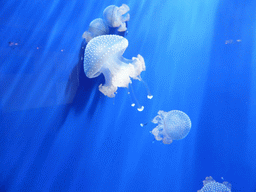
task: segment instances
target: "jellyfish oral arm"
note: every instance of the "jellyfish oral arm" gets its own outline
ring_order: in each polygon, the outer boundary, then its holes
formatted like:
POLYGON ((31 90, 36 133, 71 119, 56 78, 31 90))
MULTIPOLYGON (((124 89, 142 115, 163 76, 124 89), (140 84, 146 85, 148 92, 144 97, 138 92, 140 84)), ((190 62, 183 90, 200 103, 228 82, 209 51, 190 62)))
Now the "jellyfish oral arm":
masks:
POLYGON ((105 68, 101 70, 103 71, 102 72, 105 78, 105 83, 104 85, 100 84, 99 87, 99 91, 103 93, 104 95, 109 97, 111 98, 115 97, 115 92, 117 91, 117 87, 112 84, 112 76, 110 70, 106 68, 105 68))
POLYGON ((126 25, 126 21, 129 21, 130 17, 129 13, 126 13, 131 9, 125 4, 121 5, 123 6, 118 7, 114 5, 111 5, 106 8, 103 12, 103 16, 104 20, 110 28, 111 27, 118 28, 118 31, 121 32, 126 31, 127 29, 126 25))
POLYGON ((164 125, 159 125, 153 129, 151 133, 152 133, 157 141, 161 141, 165 144, 171 144, 173 140, 169 137, 165 131, 165 130, 163 126, 164 125))
POLYGON ((126 4, 123 4, 123 5, 119 7, 118 11, 119 19, 120 17, 119 25, 120 23, 118 30, 120 32, 126 31, 127 29, 126 25, 126 21, 129 21, 130 19, 130 15, 131 14, 127 13, 130 9, 126 4))
POLYGON ((113 60, 109 60, 103 65, 108 67, 106 69, 106 67, 101 70, 105 78, 105 83, 103 86, 102 83, 99 87, 99 90, 105 95, 109 97, 114 97, 118 87, 124 87, 128 88, 128 84, 132 83, 131 78, 139 80, 140 73, 144 70, 145 70, 145 63, 143 57, 140 55, 138 55, 137 58, 133 56, 132 60, 126 59, 122 56, 121 56, 117 59, 113 60))
MULTIPOLYGON (((128 5, 124 4, 121 5, 123 6, 120 6, 118 12, 121 14, 119 15, 123 15, 127 13, 130 9, 128 5)), ((128 20, 129 20, 129 19, 128 18, 128 20)))

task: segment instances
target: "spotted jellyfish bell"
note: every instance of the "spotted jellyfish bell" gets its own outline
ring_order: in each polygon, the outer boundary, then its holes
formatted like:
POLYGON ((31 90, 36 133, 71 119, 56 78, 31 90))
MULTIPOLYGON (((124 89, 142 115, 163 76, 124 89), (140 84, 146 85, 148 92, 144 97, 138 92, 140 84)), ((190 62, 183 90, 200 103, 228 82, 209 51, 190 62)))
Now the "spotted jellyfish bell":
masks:
MULTIPOLYGON (((124 52, 128 45, 128 40, 122 36, 114 35, 103 35, 94 38, 90 41, 86 47, 84 55, 84 72, 88 78, 94 78, 98 76, 103 73, 105 80, 105 84, 99 86, 99 90, 105 95, 109 97, 114 97, 118 87, 124 87, 128 88, 128 85, 132 83, 131 79, 142 80, 140 76, 141 72, 146 70, 144 59, 141 55, 138 54, 137 57, 132 57, 132 59, 127 59, 122 56, 124 52)), ((142 111, 144 107, 143 106, 138 108, 139 111, 142 111)))
POLYGON ((231 192, 231 184, 225 181, 222 183, 216 182, 211 176, 209 177, 205 177, 207 178, 203 181, 203 185, 204 185, 202 189, 201 189, 196 192, 231 192))
POLYGON ((187 114, 183 112, 178 110, 174 110, 167 112, 160 110, 159 109, 157 117, 156 115, 152 121, 154 123, 159 125, 153 129, 151 133, 153 134, 156 140, 161 141, 165 144, 171 144, 173 140, 178 140, 182 139, 186 137, 190 131, 191 127, 191 121, 187 114))

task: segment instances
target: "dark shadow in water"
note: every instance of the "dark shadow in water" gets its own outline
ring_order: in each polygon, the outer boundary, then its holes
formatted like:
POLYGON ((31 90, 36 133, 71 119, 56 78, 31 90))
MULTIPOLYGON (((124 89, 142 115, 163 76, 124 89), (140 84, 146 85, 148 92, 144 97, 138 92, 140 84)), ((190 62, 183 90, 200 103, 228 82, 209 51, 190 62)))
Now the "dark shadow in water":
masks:
MULTIPOLYGON (((15 145, 15 152, 12 158, 14 162, 7 168, 8 172, 4 178, 1 178, 0 185, 0 191, 8 191, 16 184, 17 176, 18 174, 23 180, 19 187, 20 191, 34 191, 35 184, 41 181, 38 181, 38 177, 43 171, 42 167, 48 158, 49 153, 53 146, 65 120, 67 115, 66 106, 55 106, 53 107, 46 107, 13 112, 6 115, 6 119, 11 119, 16 118, 23 117, 18 130, 17 128, 16 132, 19 136, 13 134, 14 140, 17 136, 17 140, 10 145, 5 143, 5 146, 10 146, 15 145), (42 129, 42 133, 40 133, 40 129, 42 129), (23 165, 30 165, 28 167, 23 165)), ((9 128, 8 124, 3 124, 3 130, 8 130, 9 128)))
MULTIPOLYGON (((66 110, 68 106, 64 106, 60 107, 57 107, 57 109, 47 108, 39 109, 44 113, 48 111, 49 111, 49 113, 53 112, 55 114, 52 114, 51 119, 52 119, 51 123, 47 126, 47 132, 43 137, 41 144, 36 148, 37 152, 35 156, 33 156, 33 161, 32 161, 28 170, 28 174, 24 179, 23 185, 22 187, 23 191, 33 191, 35 186, 32 185, 35 185, 38 181, 38 176, 42 172, 41 168, 47 160, 49 155, 49 153, 53 148, 55 142, 58 137, 59 133, 60 132, 68 114, 66 110)), ((27 158, 21 157, 20 162, 27 158)))
MULTIPOLYGON (((42 128, 46 133, 39 135, 34 135, 36 132, 27 133, 31 130, 22 128, 27 131, 25 140, 26 142, 26 148, 30 149, 34 147, 36 154, 29 154, 21 152, 21 155, 17 156, 17 163, 10 170, 12 174, 8 174, 0 184, 0 191, 7 191, 15 183, 17 178, 16 176, 26 169, 21 166, 27 163, 26 160, 30 158, 29 167, 26 171, 29 174, 25 176, 20 187, 24 191, 33 191, 36 183, 37 184, 42 182, 38 180, 38 175, 42 174, 45 176, 42 168, 47 159, 49 162, 48 156, 64 124, 71 109, 74 109, 76 113, 82 113, 88 103, 89 106, 86 118, 90 118, 94 115, 96 107, 99 101, 105 97, 105 96, 101 98, 102 93, 97 90, 93 97, 92 102, 90 98, 94 89, 98 89, 99 84, 104 83, 104 78, 102 74, 98 78, 90 79, 85 76, 83 69, 83 62, 84 50, 85 43, 82 42, 77 65, 73 69, 71 73, 65 90, 66 94, 64 105, 57 105, 53 107, 46 107, 22 111, 19 116, 26 116, 26 120, 27 124, 23 125, 30 128, 34 127, 38 129, 42 128), (35 137, 38 137, 38 146, 32 146, 31 143, 34 143, 35 137)), ((21 175, 22 178, 25 175, 21 175)))
POLYGON ((233 185, 231 191, 250 191, 248 189, 252 173, 250 169, 245 163, 246 149, 248 144, 247 140, 248 118, 248 112, 250 104, 251 66, 253 47, 253 33, 247 34, 244 33, 251 24, 245 22, 252 22, 254 17, 254 13, 243 14, 246 7, 240 6, 242 4, 231 1, 224 1, 225 3, 220 4, 218 10, 220 10, 216 18, 213 39, 210 63, 206 84, 206 89, 202 105, 197 129, 195 157, 195 167, 193 183, 197 183, 200 187, 205 176, 211 176, 216 180, 220 182, 222 177, 233 185))
POLYGON ((91 104, 90 105, 88 112, 88 116, 91 117, 93 116, 97 105, 99 101, 102 97, 101 98, 102 93, 98 91, 97 90, 94 96, 93 94, 93 99, 92 103, 88 103, 89 100, 93 91, 93 89, 99 89, 97 88, 100 84, 104 84, 104 76, 102 75, 96 78, 91 79, 86 77, 85 72, 84 74, 83 63, 84 51, 86 46, 86 42, 84 40, 81 44, 81 45, 78 62, 77 64, 73 69, 70 75, 69 80, 66 87, 66 94, 70 108, 74 108, 76 112, 77 113, 81 113, 84 109, 87 104, 91 104))

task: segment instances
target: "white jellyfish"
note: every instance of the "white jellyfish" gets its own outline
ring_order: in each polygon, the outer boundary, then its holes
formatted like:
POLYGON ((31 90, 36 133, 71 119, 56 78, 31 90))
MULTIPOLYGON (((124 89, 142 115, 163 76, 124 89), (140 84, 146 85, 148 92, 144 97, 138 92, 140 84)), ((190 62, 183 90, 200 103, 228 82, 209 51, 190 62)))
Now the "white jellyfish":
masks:
POLYGON ((123 6, 118 7, 114 5, 111 5, 106 8, 105 9, 103 12, 103 16, 104 20, 109 27, 113 27, 114 28, 118 27, 118 31, 121 32, 126 31, 127 29, 126 25, 126 21, 129 21, 130 17, 129 13, 127 13, 130 9, 128 5, 124 4, 121 5, 123 6))
POLYGON ((109 33, 109 29, 105 22, 100 18, 96 18, 98 19, 95 19, 90 23, 88 31, 86 31, 84 32, 82 37, 85 38, 85 39, 87 43, 93 38, 101 35, 105 35, 109 33))
POLYGON ((174 110, 167 112, 160 110, 159 112, 158 110, 158 115, 151 121, 154 123, 159 125, 153 129, 151 133, 153 134, 156 140, 161 141, 165 144, 171 144, 173 140, 179 140, 185 138, 189 132, 191 128, 191 121, 187 114, 183 112, 178 110, 174 110))
POLYGON ((138 54, 138 56, 131 59, 127 59, 122 56, 124 52, 128 45, 128 40, 122 36, 114 35, 104 35, 93 38, 86 47, 84 55, 84 72, 88 78, 94 78, 98 76, 103 73, 105 80, 105 84, 99 86, 99 90, 105 95, 109 97, 115 97, 115 93, 118 87, 127 87, 131 82, 131 78, 138 80, 141 80, 140 73, 146 70, 145 64, 144 60, 142 56, 138 54))
POLYGON ((202 189, 201 189, 196 192, 231 192, 231 184, 225 181, 223 183, 219 183, 217 182, 210 176, 211 177, 205 177, 207 178, 203 181, 203 185, 204 185, 202 189))
POLYGON ((118 32, 125 32, 127 29, 126 22, 129 21, 130 17, 129 13, 127 13, 130 9, 128 5, 124 4, 122 6, 118 7, 114 5, 111 5, 106 8, 103 12, 103 16, 104 20, 100 18, 95 19, 90 23, 88 31, 84 32, 82 37, 86 39, 87 44, 92 38, 102 35, 106 35, 111 33, 109 27, 114 28, 116 28, 118 32))

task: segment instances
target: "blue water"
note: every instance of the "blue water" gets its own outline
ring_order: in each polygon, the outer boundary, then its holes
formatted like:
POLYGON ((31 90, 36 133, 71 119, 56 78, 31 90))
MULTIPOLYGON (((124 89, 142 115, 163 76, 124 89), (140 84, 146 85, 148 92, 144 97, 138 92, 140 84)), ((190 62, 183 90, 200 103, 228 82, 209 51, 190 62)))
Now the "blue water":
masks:
POLYGON ((256 51, 255 43, 256 25, 256 1, 226 0, 202 0, 100 1, 81 0, 73 1, 19 1, 10 0, 0 3, 0 110, 0 191, 17 192, 72 191, 131 191, 135 192, 152 191, 194 192, 202 188, 205 176, 211 176, 218 182, 228 181, 232 186, 232 191, 251 192, 256 190, 256 51), (102 16, 103 9, 112 4, 120 6, 124 3, 129 6, 131 18, 128 24, 128 33, 126 37, 130 43, 123 56, 130 59, 140 53, 144 57, 147 69, 140 76, 146 81, 154 97, 151 101, 146 98, 147 92, 142 82, 133 81, 134 92, 140 104, 145 106, 144 112, 139 112, 131 106, 132 101, 127 89, 119 88, 115 98, 106 98, 98 89, 98 85, 104 82, 104 76, 89 80, 84 74, 81 59, 84 45, 82 35, 92 20, 102 16), (150 132, 155 126, 151 121, 158 111, 182 110, 188 115, 192 122, 192 128, 187 137, 168 145, 156 141, 150 132), (140 128, 140 123, 150 122, 145 126, 140 128))

